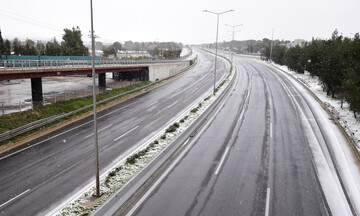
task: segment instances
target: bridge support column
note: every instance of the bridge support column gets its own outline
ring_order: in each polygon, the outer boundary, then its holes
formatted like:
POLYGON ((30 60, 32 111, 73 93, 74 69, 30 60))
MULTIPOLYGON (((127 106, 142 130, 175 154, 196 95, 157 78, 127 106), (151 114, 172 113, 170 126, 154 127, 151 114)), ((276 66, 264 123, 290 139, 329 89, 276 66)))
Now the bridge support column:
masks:
POLYGON ((99 87, 102 88, 106 88, 106 73, 99 73, 98 75, 98 79, 99 87))
POLYGON ((42 78, 31 78, 31 82, 32 96, 32 101, 43 101, 42 83, 42 78))

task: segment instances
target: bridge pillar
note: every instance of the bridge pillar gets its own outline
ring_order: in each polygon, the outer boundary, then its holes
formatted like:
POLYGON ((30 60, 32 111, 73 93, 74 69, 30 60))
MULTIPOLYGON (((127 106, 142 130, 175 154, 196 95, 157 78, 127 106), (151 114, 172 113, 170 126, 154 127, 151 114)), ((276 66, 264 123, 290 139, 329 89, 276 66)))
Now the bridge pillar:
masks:
POLYGON ((31 82, 32 96, 32 101, 43 101, 42 83, 42 78, 31 78, 31 82))
POLYGON ((102 88, 106 88, 106 73, 99 73, 98 75, 98 79, 99 87, 102 88))

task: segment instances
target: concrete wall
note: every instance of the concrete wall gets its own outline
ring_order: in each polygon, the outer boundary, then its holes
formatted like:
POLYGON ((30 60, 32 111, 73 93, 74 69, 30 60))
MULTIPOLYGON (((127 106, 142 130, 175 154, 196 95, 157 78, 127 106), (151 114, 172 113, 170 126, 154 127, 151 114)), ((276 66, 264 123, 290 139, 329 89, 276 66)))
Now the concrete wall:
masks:
POLYGON ((190 61, 185 61, 187 62, 168 63, 164 64, 150 64, 149 67, 149 79, 150 81, 154 81, 164 79, 169 77, 175 75, 180 72, 180 70, 190 66, 190 61))

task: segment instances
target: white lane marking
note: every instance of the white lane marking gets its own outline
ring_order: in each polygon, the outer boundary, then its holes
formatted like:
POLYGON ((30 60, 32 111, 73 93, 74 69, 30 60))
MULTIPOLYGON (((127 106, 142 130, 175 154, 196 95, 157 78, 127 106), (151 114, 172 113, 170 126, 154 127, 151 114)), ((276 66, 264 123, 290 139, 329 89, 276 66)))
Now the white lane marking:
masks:
POLYGON ((272 123, 270 123, 270 137, 272 137, 272 123))
POLYGON ((175 102, 167 107, 168 108, 170 108, 179 102, 180 101, 175 101, 175 102))
MULTIPOLYGON (((97 131, 100 132, 112 126, 112 124, 109 125, 97 131)), ((85 137, 85 139, 86 139, 94 135, 94 133, 91 134, 85 137)))
MULTIPOLYGON (((190 144, 181 153, 170 166, 162 175, 151 187, 143 196, 132 208, 126 215, 127 216, 131 216, 147 198, 153 191, 163 180, 169 173, 178 163, 188 151, 192 145, 193 144, 190 144)), ((188 138, 183 145, 183 146, 187 144, 188 143, 190 139, 188 138)))
POLYGON ((217 169, 216 170, 215 175, 217 175, 220 169, 221 168, 224 161, 226 157, 227 153, 229 149, 228 145, 225 152, 226 153, 224 153, 219 165, 217 169))
POLYGON ((120 108, 115 110, 103 115, 100 117, 97 118, 100 119, 109 115, 113 113, 128 107, 134 104, 135 102, 136 104, 136 101, 120 108))
POLYGON ((0 205, 0 209, 1 208, 14 200, 20 197, 30 191, 30 189, 27 189, 27 190, 18 195, 4 203, 0 205))
POLYGON ((239 119, 242 119, 244 114, 244 108, 243 108, 241 113, 239 119))
POLYGON ((158 102, 156 101, 152 103, 149 105, 145 107, 148 108, 156 104, 158 102))
POLYGON ((196 88, 190 92, 190 94, 198 90, 200 88, 196 88))
POLYGON ((126 135, 139 127, 140 126, 137 126, 133 128, 120 136, 113 141, 116 141, 126 135))
POLYGON ((268 216, 269 215, 269 211, 270 197, 270 188, 267 188, 267 192, 266 203, 265 216, 268 216))
MULTIPOLYGON (((77 129, 85 125, 89 124, 93 122, 93 120, 90 121, 85 123, 70 129, 59 134, 48 138, 37 143, 33 145, 31 145, 27 147, 12 153, 5 156, 1 158, 0 159, 1 160, 5 159, 19 153, 24 151, 28 149, 36 146, 42 143, 50 140, 60 136, 69 132, 77 129)), ((135 103, 135 102, 128 105, 113 111, 102 116, 97 119, 100 119, 106 116, 118 111, 127 107, 135 103)))

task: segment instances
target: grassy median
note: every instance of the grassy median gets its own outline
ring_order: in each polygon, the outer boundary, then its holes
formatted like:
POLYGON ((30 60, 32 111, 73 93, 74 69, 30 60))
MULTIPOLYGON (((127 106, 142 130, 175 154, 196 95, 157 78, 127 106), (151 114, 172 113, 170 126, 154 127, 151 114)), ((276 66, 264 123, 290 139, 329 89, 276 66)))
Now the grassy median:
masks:
MULTIPOLYGON (((72 99, 65 101, 60 101, 52 104, 48 104, 40 107, 22 112, 13 113, 6 115, 0 116, 0 133, 2 133, 22 126, 38 120, 54 116, 59 114, 71 112, 86 106, 92 104, 92 96, 86 96, 88 97, 72 99)), ((102 93, 97 94, 97 102, 132 90, 141 87, 150 83, 149 81, 144 82, 132 85, 122 88, 110 90, 102 93)), ((77 113, 68 118, 72 118, 77 116, 87 111, 87 110, 77 113)), ((113 100, 117 100, 128 96, 129 95, 124 95, 118 98, 113 100)))

